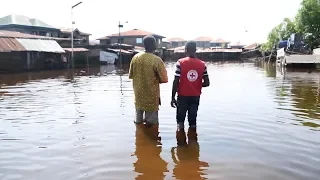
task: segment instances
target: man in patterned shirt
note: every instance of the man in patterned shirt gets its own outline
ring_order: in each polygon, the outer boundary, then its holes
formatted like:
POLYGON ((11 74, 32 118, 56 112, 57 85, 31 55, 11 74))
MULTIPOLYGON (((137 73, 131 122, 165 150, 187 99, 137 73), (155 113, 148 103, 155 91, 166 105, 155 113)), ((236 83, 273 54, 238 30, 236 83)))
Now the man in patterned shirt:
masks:
POLYGON ((167 72, 164 64, 161 58, 153 54, 156 49, 156 39, 152 36, 145 36, 143 39, 143 43, 145 48, 145 52, 137 53, 132 59, 130 64, 129 75, 129 79, 133 79, 133 85, 135 100, 136 115, 135 116, 135 123, 141 125, 145 122, 147 127, 151 129, 152 135, 158 137, 158 128, 159 122, 158 117, 158 113, 160 102, 160 89, 159 84, 168 82, 167 72))

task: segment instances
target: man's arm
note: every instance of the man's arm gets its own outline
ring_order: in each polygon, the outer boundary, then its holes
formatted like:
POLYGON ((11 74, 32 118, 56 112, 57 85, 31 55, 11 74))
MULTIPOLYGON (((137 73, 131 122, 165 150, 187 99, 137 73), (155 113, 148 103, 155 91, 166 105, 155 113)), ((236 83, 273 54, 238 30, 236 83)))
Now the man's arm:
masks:
POLYGON ((202 87, 208 87, 210 84, 209 76, 207 71, 207 67, 205 65, 204 75, 203 73, 203 78, 202 87))
POLYGON ((180 76, 181 72, 179 60, 176 64, 175 73, 175 75, 172 87, 172 100, 175 100, 175 96, 177 92, 178 89, 180 76))
POLYGON ((166 69, 165 65, 161 59, 160 60, 158 64, 156 70, 157 68, 157 72, 156 72, 158 76, 159 80, 159 83, 166 83, 168 82, 168 78, 166 69))

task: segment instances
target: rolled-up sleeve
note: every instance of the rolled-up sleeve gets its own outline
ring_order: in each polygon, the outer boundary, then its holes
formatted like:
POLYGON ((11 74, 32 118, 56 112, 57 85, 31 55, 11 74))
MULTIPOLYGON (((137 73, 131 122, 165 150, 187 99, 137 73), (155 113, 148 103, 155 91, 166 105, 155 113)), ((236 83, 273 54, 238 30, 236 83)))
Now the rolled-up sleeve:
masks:
POLYGON ((181 70, 180 63, 178 60, 175 66, 175 75, 173 76, 177 77, 180 77, 181 73, 181 70))
POLYGON ((164 62, 160 59, 157 64, 158 64, 157 67, 158 74, 160 79, 160 83, 167 83, 168 81, 167 71, 165 66, 164 62))

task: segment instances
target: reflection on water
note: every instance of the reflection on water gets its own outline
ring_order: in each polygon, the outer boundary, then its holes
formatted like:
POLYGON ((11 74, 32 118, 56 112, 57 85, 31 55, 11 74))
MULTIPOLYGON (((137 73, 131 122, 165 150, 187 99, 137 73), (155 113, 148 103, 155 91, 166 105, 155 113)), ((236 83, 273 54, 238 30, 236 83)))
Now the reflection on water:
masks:
POLYGON ((167 63, 169 83, 161 85, 162 104, 159 110, 161 145, 155 144, 133 124, 134 112, 132 82, 128 78, 128 66, 121 69, 116 66, 103 66, 95 68, 74 69, 74 74, 70 71, 66 70, 0 75, 0 179, 153 179, 223 179, 254 180, 258 179, 291 180, 301 179, 318 180, 320 175, 320 140, 319 136, 320 124, 319 96, 320 92, 320 73, 316 71, 279 69, 274 64, 229 62, 230 63, 208 63, 208 69, 211 79, 211 86, 203 89, 198 116, 198 144, 190 144, 186 147, 171 148, 176 145, 175 132, 175 109, 170 107, 171 87, 174 71, 174 63, 167 63))
POLYGON ((173 174, 175 178, 180 180, 193 179, 191 180, 208 179, 206 178, 205 177, 206 173, 202 172, 204 168, 209 167, 208 163, 199 160, 199 153, 200 149, 198 143, 189 143, 188 146, 179 146, 175 148, 172 148, 171 152, 172 154, 172 158, 175 165, 173 170, 173 174), (175 151, 176 148, 176 153, 175 151))
POLYGON ((153 141, 146 135, 141 126, 137 126, 136 131, 136 139, 135 144, 136 146, 134 155, 136 156, 137 160, 133 165, 134 165, 134 169, 138 174, 136 178, 138 180, 147 180, 151 179, 158 180, 162 179, 165 177, 165 173, 168 172, 167 166, 167 162, 163 160, 160 156, 160 154, 162 150, 162 148, 157 142, 153 141))

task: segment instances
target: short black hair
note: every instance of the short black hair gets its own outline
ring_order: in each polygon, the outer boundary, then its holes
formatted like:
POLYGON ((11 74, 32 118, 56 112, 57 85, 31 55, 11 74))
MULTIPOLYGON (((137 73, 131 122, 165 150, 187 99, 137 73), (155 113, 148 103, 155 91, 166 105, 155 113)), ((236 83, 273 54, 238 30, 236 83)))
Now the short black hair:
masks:
POLYGON ((185 46, 187 52, 191 52, 192 53, 196 52, 196 42, 194 41, 188 41, 185 46))
POLYGON ((151 50, 157 47, 154 47, 156 43, 156 41, 155 37, 151 35, 148 35, 143 38, 143 43, 146 50, 151 50))

